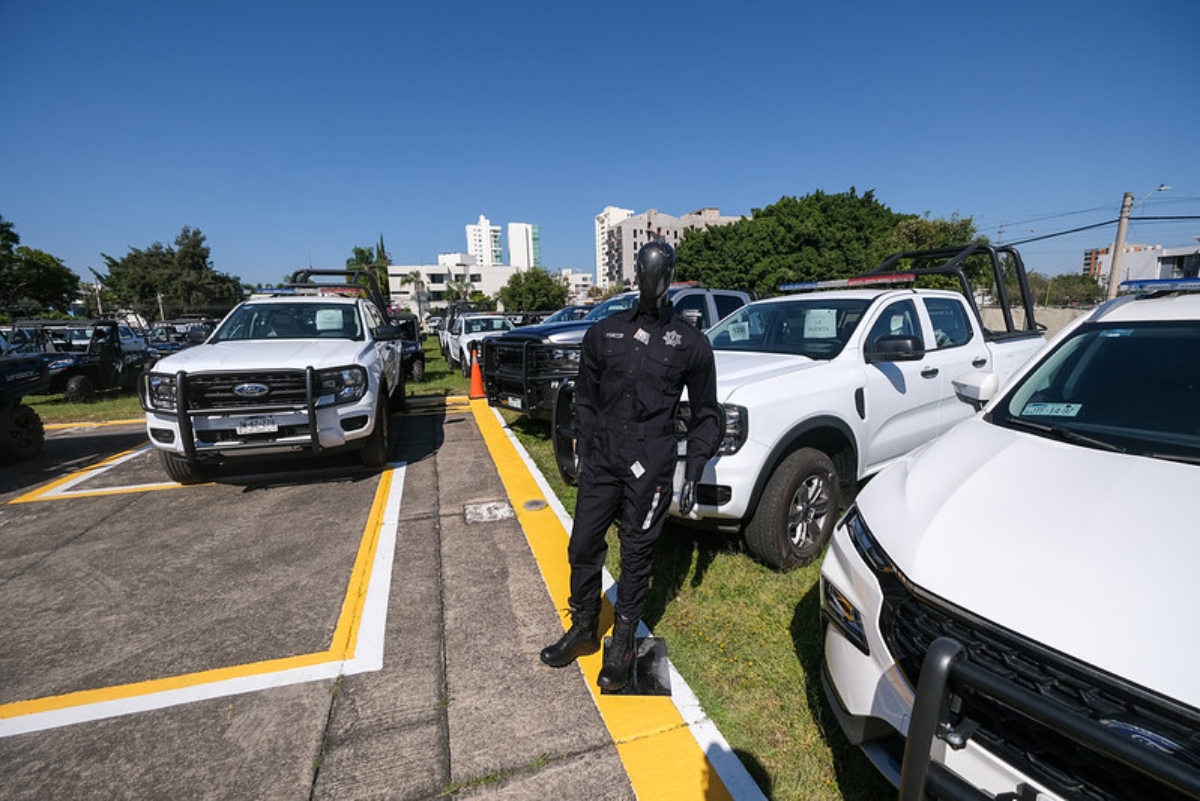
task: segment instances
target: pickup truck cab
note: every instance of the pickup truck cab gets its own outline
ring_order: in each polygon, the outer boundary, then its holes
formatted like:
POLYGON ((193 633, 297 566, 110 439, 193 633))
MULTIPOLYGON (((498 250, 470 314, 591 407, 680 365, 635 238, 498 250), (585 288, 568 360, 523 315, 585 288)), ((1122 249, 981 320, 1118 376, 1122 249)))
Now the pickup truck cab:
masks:
POLYGON ((1200 599, 1194 568, 1200 557, 1192 495, 1200 479, 1200 280, 1131 282, 1132 295, 1123 295, 1070 324, 1001 389, 979 372, 961 377, 964 398, 987 406, 942 437, 896 461, 869 482, 839 523, 821 568, 820 601, 825 630, 823 685, 842 730, 900 790, 900 798, 948 797, 1035 799, 1200 799, 1200 681, 1200 639, 1186 633, 1200 599))
POLYGON ((456 317, 447 337, 448 360, 452 366, 457 366, 465 377, 470 377, 473 354, 486 339, 499 336, 513 330, 515 326, 505 315, 496 313, 465 313, 456 317))
MULTIPOLYGON (((716 359, 719 399, 725 411, 725 438, 696 487, 696 508, 684 518, 673 505, 671 513, 684 522, 742 531, 750 554, 770 567, 784 571, 810 562, 823 552, 844 501, 853 498, 859 483, 972 414, 975 407, 957 397, 953 381, 967 372, 988 372, 1001 384, 1044 344, 1034 319, 1023 267, 1015 250, 979 247, 896 254, 867 277, 784 287, 802 292, 754 302, 733 313, 708 331, 716 359), (964 263, 977 265, 990 262, 1004 298, 1004 275, 1016 275, 1026 307, 1025 327, 990 332, 981 325, 964 263), (916 288, 917 281, 959 283, 960 290, 916 288)), ((676 473, 676 488, 682 483, 682 460, 676 473)))
MULTIPOLYGON (((578 375, 581 344, 586 331, 596 322, 619 312, 631 309, 639 300, 638 292, 627 292, 615 296, 598 305, 579 320, 521 327, 486 342, 483 350, 482 373, 486 395, 490 405, 524 413, 534 420, 546 420, 552 418, 559 386, 578 375)), ((668 298, 678 313, 690 319, 702 330, 751 300, 747 293, 733 290, 708 289, 694 282, 679 282, 668 289, 668 298)))
POLYGON ((141 381, 140 395, 150 440, 158 450, 163 467, 172 479, 184 484, 207 480, 220 463, 245 456, 317 454, 334 449, 359 449, 364 466, 381 467, 388 459, 388 420, 394 409, 404 408, 405 388, 399 328, 388 322, 377 290, 365 298, 356 272, 307 270, 296 274, 291 284, 270 297, 248 300, 233 309, 204 343, 159 360, 141 381), (317 284, 310 279, 319 275, 347 276, 352 282, 343 285, 317 284))

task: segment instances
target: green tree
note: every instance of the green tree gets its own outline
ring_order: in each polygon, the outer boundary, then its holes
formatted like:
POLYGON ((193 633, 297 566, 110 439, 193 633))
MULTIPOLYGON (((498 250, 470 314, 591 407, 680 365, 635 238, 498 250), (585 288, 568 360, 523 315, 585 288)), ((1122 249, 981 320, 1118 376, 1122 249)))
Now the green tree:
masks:
POLYGON ((403 286, 414 286, 413 294, 416 305, 416 313, 418 317, 423 319, 424 314, 423 309, 423 293, 425 285, 423 273, 418 269, 414 269, 400 277, 400 284, 403 286))
POLYGON ((565 305, 570 290, 561 276, 553 276, 543 269, 538 267, 513 273, 506 285, 499 290, 499 301, 503 304, 506 311, 531 311, 556 310, 565 305))
POLYGON ((1074 305, 1089 305, 1097 303, 1105 298, 1105 289, 1093 277, 1082 274, 1072 273, 1054 276, 1047 280, 1046 293, 1042 300, 1045 305, 1067 306, 1074 305))
POLYGON ((242 299, 242 285, 237 277, 218 272, 213 267, 204 235, 199 230, 184 226, 172 247, 156 242, 144 249, 130 248, 128 253, 119 259, 102 253, 107 267, 107 274, 92 271, 99 282, 105 286, 106 295, 120 305, 151 319, 157 318, 161 311, 167 317, 175 317, 185 314, 223 314, 242 299))
POLYGON ((786 197, 763 209, 753 209, 752 216, 732 224, 686 232, 678 248, 679 267, 676 276, 681 280, 698 279, 709 285, 748 290, 762 297, 777 294, 780 283, 827 279, 861 274, 876 266, 889 251, 887 238, 900 222, 915 216, 896 213, 877 200, 871 190, 861 195, 852 187, 848 192, 830 195, 819 190, 802 198, 786 197))
POLYGON ((352 256, 346 260, 346 268, 350 270, 358 270, 373 276, 380 290, 386 298, 389 294, 389 288, 388 267, 390 263, 390 257, 385 248, 383 237, 381 234, 377 247, 364 247, 352 246, 352 256))
POLYGON ((69 269, 56 257, 43 251, 22 246, 12 223, 0 217, 0 312, 23 316, 35 316, 50 310, 65 314, 79 294, 80 284, 79 276, 69 269))

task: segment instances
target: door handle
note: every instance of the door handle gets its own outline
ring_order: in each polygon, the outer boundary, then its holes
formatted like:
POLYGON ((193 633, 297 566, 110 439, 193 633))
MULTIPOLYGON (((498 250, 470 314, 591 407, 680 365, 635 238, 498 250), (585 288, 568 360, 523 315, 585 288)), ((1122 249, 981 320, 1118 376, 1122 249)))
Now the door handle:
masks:
POLYGON ((931 379, 936 377, 939 373, 938 368, 932 367, 925 367, 921 372, 921 376, 924 378, 931 379))
POLYGON ((978 369, 980 369, 987 365, 988 361, 986 357, 976 357, 972 362, 972 366, 978 369))

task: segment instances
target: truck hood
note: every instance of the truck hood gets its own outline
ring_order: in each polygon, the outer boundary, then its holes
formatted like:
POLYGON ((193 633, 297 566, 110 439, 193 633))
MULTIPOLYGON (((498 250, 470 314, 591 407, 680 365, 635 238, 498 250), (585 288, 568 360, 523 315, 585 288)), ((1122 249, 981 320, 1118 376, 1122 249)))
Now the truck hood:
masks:
POLYGON ((1085 448, 995 426, 976 416, 873 478, 858 498, 864 520, 898 569, 915 584, 959 607, 1060 652, 1200 709, 1200 684, 1195 677, 1195 665, 1200 662, 1200 639, 1189 633, 1200 596, 1195 567, 1200 558, 1190 494, 1200 481, 1200 467, 1085 448))
POLYGON ((811 369, 827 363, 815 361, 804 356, 755 352, 723 351, 714 351, 718 385, 718 397, 721 402, 737 402, 732 396, 736 392, 740 395, 760 391, 754 384, 775 379, 799 371, 811 369))
POLYGON ((302 369, 309 366, 319 369, 361 363, 360 353, 372 345, 361 341, 330 339, 315 340, 289 340, 275 341, 265 340, 224 342, 198 345, 160 360, 153 368, 153 372, 168 373, 182 370, 187 372, 279 369, 302 369))
POLYGON ((504 340, 532 340, 540 342, 569 343, 581 343, 587 330, 595 323, 591 321, 566 321, 566 322, 524 326, 502 334, 504 340))

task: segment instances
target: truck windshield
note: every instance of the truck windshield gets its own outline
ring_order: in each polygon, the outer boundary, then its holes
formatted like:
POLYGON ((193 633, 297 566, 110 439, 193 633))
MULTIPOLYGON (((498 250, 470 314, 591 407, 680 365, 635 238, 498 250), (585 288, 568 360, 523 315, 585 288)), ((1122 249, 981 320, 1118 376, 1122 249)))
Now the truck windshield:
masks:
POLYGON ((800 298, 749 304, 734 312, 707 332, 714 350, 761 352, 805 356, 812 359, 827 360, 835 358, 842 350, 862 318, 870 301, 865 299, 823 299, 817 294, 800 298))
POLYGON ((264 339, 336 338, 362 340, 364 336, 356 306, 346 303, 246 303, 231 312, 213 336, 212 342, 264 339))
POLYGON ((1200 405, 1200 321, 1087 324, 1055 348, 1037 367, 1021 379, 988 416, 994 423, 1082 445, 1185 461, 1200 461, 1200 432, 1196 412, 1200 405))

